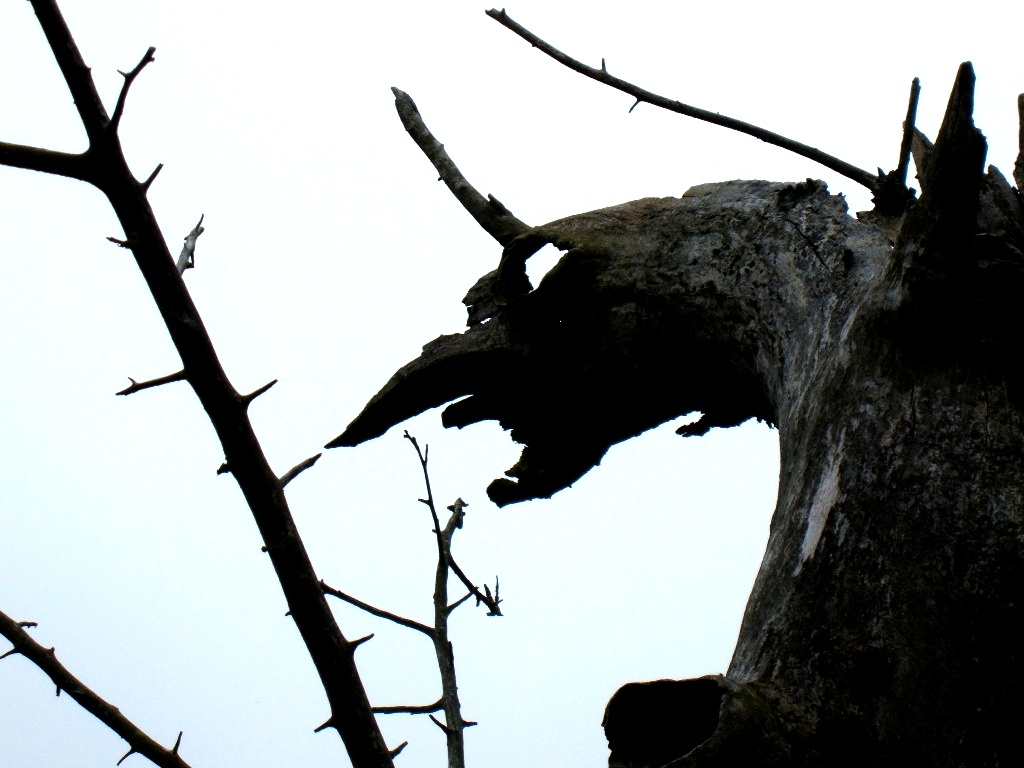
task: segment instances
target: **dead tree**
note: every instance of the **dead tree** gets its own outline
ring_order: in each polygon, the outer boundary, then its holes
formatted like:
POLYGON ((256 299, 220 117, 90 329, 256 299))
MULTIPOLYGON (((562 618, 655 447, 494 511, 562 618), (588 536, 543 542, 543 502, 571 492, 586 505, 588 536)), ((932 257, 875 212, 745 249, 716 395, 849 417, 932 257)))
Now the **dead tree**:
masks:
MULTIPOLYGON (((780 489, 769 540, 727 676, 623 688, 609 704, 605 723, 613 766, 987 766, 1020 764, 1024 755, 1015 731, 1022 645, 1018 632, 1024 579, 1024 436, 1019 295, 1024 287, 1024 211, 1019 194, 993 166, 984 172, 986 142, 972 122, 974 74, 962 65, 934 145, 913 127, 916 81, 896 171, 875 176, 848 166, 846 174, 874 191, 876 208, 859 222, 822 183, 729 182, 695 187, 680 198, 644 199, 531 228, 499 203, 476 193, 427 130, 408 96, 395 92, 403 122, 464 206, 503 247, 499 265, 468 291, 468 331, 438 338, 396 374, 329 447, 360 444, 423 410, 452 401, 441 417, 449 428, 495 419, 524 447, 520 461, 487 489, 497 505, 552 496, 595 466, 611 445, 696 410, 702 418, 677 430, 686 437, 757 418, 778 426, 781 449, 780 489), (534 290, 525 274, 525 260, 548 242, 566 253, 534 290), (905 185, 912 143, 922 194, 917 201, 905 185)), ((691 115, 697 112, 570 59, 494 10, 492 16, 568 66, 649 101, 691 115)), ((1014 179, 1024 186, 1024 128, 1014 179)))

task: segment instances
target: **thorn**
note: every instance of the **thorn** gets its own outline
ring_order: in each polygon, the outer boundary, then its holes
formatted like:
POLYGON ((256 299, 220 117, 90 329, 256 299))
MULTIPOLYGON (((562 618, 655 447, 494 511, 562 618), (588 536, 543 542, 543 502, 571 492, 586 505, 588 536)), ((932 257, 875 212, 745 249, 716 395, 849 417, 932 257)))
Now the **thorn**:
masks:
POLYGON ((16 622, 18 626, 23 629, 32 628, 38 627, 38 622, 32 621, 24 621, 20 622, 16 622))
POLYGON ((478 721, 469 721, 463 720, 462 723, 463 727, 470 727, 478 725, 478 721))
POLYGON ((225 461, 217 470, 216 474, 218 475, 226 474, 232 472, 227 461, 225 461))
POLYGON ((284 474, 279 480, 283 488, 300 474, 314 465, 322 455, 322 453, 318 453, 297 465, 284 474))
POLYGON ((59 684, 58 686, 57 684, 55 694, 56 697, 60 697, 61 692, 62 690, 59 684))
POLYGON ((20 653, 19 649, 15 647, 6 652, 0 656, 0 660, 6 659, 8 657, 20 653))
POLYGON ((179 731, 176 741, 172 749, 172 754, 177 755, 183 735, 183 731, 179 731))
POLYGON ((318 733, 323 731, 329 728, 336 728, 332 717, 318 727, 314 729, 314 733, 318 733))
POLYGON ((268 552, 267 546, 266 545, 262 545, 264 546, 261 546, 261 552, 266 553, 268 552))
POLYGON ((436 718, 432 714, 428 716, 446 735, 450 735, 451 731, 445 724, 443 724, 436 718))
POLYGON ((601 62, 601 71, 607 74, 606 62, 604 57, 602 57, 601 62))
POLYGON ((132 242, 128 240, 122 240, 108 235, 107 240, 116 244, 122 248, 132 248, 132 242))
POLYGON ((117 761, 116 765, 118 766, 122 764, 129 756, 136 753, 135 747, 129 748, 129 750, 121 759, 117 761))
POLYGON ((160 162, 152 172, 148 178, 142 183, 142 189, 144 193, 148 191, 152 183, 160 172, 164 166, 160 162))
POLYGON ((394 749, 389 751, 389 756, 393 759, 399 755, 404 749, 408 744, 407 740, 394 749))
POLYGON ((628 113, 632 113, 632 112, 635 108, 635 107, 641 103, 642 99, 638 98, 637 99, 633 105, 632 105, 628 111, 628 113))
POLYGON ((430 506, 430 502, 429 500, 420 498, 418 501, 428 506, 430 506))
POLYGON ((354 652, 358 646, 368 641, 374 637, 373 632, 371 634, 353 641, 349 641, 349 650, 354 652))
POLYGON ((240 396, 245 406, 247 406, 260 395, 264 393, 276 384, 278 380, 274 379, 248 395, 240 396))

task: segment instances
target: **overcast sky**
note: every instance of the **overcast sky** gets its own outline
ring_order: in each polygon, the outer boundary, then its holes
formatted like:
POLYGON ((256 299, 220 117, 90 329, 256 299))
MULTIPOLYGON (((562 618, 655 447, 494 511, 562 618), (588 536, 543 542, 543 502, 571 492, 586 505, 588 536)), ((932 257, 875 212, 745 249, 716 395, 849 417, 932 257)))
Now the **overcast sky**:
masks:
MULTIPOLYGON (((108 104, 149 45, 158 52, 130 94, 121 139, 138 177, 166 164, 149 195, 173 252, 202 213, 207 227, 186 280, 235 387, 243 392, 280 379, 249 411, 272 465, 281 473, 337 435, 385 381, 434 337, 464 327, 463 294, 498 261, 500 249, 457 204, 398 123, 389 86, 405 89, 468 178, 531 225, 640 197, 678 195, 694 184, 738 178, 824 179, 857 210, 869 207, 867 192, 813 164, 747 137, 654 109, 567 71, 485 16, 475 1, 250 4, 65 0, 64 14, 108 104)), ((311 731, 328 717, 327 704, 233 479, 214 474, 224 457, 197 401, 184 383, 117 398, 128 377, 146 380, 181 367, 130 256, 104 239, 123 234, 101 193, 78 182, 0 167, 0 610, 41 624, 32 633, 88 684, 165 745, 184 729, 181 753, 193 766, 345 765, 339 738, 311 731)), ((446 433, 435 411, 405 425, 431 448, 434 491, 444 504, 461 495, 471 506, 454 554, 478 582, 501 578, 504 619, 465 605, 451 625, 464 715, 481 724, 466 733, 470 766, 599 766, 608 757, 600 721, 607 698, 625 681, 724 673, 766 538, 779 476, 776 434, 758 423, 683 440, 670 423, 610 451, 600 467, 554 499, 496 509, 485 497, 486 484, 514 463, 518 450, 494 423, 446 433)), ((934 138, 958 63, 972 59, 978 75, 976 122, 990 140, 989 160, 1010 176, 1017 147, 1016 94, 1024 88, 1019 36, 1022 12, 1005 3, 973 2, 968 17, 909 3, 609 3, 521 0, 507 13, 569 54, 668 96, 771 128, 870 170, 895 167, 910 80, 923 79, 919 126, 934 138)), ((434 550, 416 458, 398 428, 364 447, 333 450, 287 489, 292 509, 320 577, 381 607, 429 622, 434 550)), ((110 767, 127 748, 20 657, 0 662, 0 767, 110 767)), ((0 140, 70 151, 86 148, 76 112, 27 2, 0 1, 0 140)), ((348 637, 378 633, 356 656, 373 704, 429 703, 439 696, 431 645, 417 634, 340 607, 337 618, 348 637)), ((401 768, 443 765, 443 734, 423 718, 382 717, 389 745, 410 740, 401 768)))

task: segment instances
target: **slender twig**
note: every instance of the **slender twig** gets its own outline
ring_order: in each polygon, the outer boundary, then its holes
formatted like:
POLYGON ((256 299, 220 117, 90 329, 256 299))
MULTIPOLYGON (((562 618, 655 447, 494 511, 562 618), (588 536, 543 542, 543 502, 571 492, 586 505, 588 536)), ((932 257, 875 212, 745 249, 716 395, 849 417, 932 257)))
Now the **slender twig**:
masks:
POLYGON ((822 151, 754 125, 710 111, 688 105, 659 95, 609 74, 603 60, 601 69, 590 67, 558 50, 510 18, 504 10, 491 9, 485 13, 561 64, 585 76, 633 96, 636 100, 633 107, 642 101, 664 109, 708 122, 749 135, 814 161, 876 192, 879 182, 879 177, 822 151))
POLYGON ((470 184, 451 159, 440 142, 438 142, 426 126, 412 98, 398 88, 393 88, 396 109, 405 128, 439 173, 439 179, 444 182, 463 206, 486 232, 504 246, 517 236, 527 231, 531 228, 517 218, 495 198, 489 195, 486 199, 470 184))
POLYGON ((323 580, 319 580, 320 586, 324 594, 336 597, 368 613, 433 637, 435 633, 433 629, 423 624, 375 607, 326 584, 323 580))
POLYGON ((443 710, 443 699, 439 699, 438 701, 430 705, 416 706, 395 706, 373 707, 373 711, 378 714, 427 714, 437 712, 443 710))
POLYGON ((64 691, 78 704, 126 741, 130 746, 129 754, 140 754, 162 768, 188 768, 188 764, 178 754, 181 737, 180 733, 173 749, 168 750, 146 734, 120 712, 118 708, 106 701, 85 685, 59 662, 52 648, 46 648, 34 640, 24 628, 28 626, 35 626, 35 622, 17 622, 0 611, 0 633, 15 645, 12 651, 22 655, 47 675, 56 686, 58 693, 64 691))
POLYGON ((120 123, 123 113, 127 94, 134 80, 148 64, 154 61, 155 47, 150 47, 136 66, 129 73, 119 72, 124 78, 124 81, 116 103, 114 111, 110 119, 109 130, 116 131, 120 123))
POLYGON ((426 452, 421 450, 415 437, 404 431, 404 437, 409 440, 415 449, 420 462, 427 493, 427 499, 420 500, 429 507, 434 521, 434 530, 437 536, 439 553, 445 557, 452 571, 463 583, 477 599, 488 607, 489 615, 496 616, 502 615, 497 603, 489 596, 483 593, 477 588, 445 549, 442 538, 443 534, 434 505, 428 470, 428 458, 426 452))
POLYGON ((182 370, 175 373, 155 379, 142 382, 139 382, 129 376, 131 383, 129 387, 117 392, 116 395, 121 396, 125 396, 150 388, 160 386, 166 384, 186 380, 185 371, 182 370))
MULTIPOLYGON (((147 198, 145 187, 131 174, 115 130, 107 131, 110 121, 88 69, 54 0, 31 0, 43 31, 69 89, 90 142, 83 159, 92 169, 82 176, 104 192, 127 235, 126 240, 181 359, 185 376, 202 404, 221 443, 228 468, 237 481, 259 529, 294 620, 320 678, 331 708, 330 722, 342 738, 354 768, 393 768, 393 762, 373 714, 353 658, 351 644, 341 631, 327 603, 288 506, 280 480, 271 469, 246 413, 246 401, 229 382, 199 313, 187 291, 147 198)), ((14 152, 20 165, 43 156, 21 150, 14 152)))

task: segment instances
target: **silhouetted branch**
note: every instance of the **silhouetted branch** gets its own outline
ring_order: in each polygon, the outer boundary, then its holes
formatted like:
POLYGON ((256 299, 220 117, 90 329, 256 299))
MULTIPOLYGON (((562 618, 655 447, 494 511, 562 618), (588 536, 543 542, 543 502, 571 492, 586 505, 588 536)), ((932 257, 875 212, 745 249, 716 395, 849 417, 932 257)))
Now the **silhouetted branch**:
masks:
POLYGON ((708 122, 749 135, 814 161, 876 192, 879 184, 879 177, 817 149, 748 123, 713 112, 688 105, 656 94, 609 74, 603 60, 601 69, 590 67, 558 50, 513 20, 502 10, 491 9, 485 13, 561 64, 585 76, 633 96, 636 100, 633 107, 642 101, 664 109, 708 122))
POLYGON ((423 624, 375 607, 328 585, 321 579, 319 584, 324 594, 336 597, 372 615, 388 620, 405 627, 419 631, 432 637, 435 631, 423 624))
POLYGON ((921 87, 919 78, 915 77, 912 82, 906 118, 904 122, 899 161, 896 173, 900 184, 906 186, 907 175, 912 152, 912 142, 916 125, 916 116, 921 87))
MULTIPOLYGON (((497 603, 489 594, 482 593, 470 580, 454 560, 450 552, 451 533, 446 544, 434 504, 428 470, 428 457, 426 451, 421 451, 416 439, 406 430, 403 435, 413 446, 420 462, 427 493, 427 499, 420 500, 429 507, 434 523, 434 529, 438 543, 439 557, 444 559, 455 574, 477 599, 478 603, 484 603, 489 609, 489 615, 496 616, 502 615, 497 603)), ((453 515, 449 522, 449 528, 455 523, 460 528, 464 508, 468 505, 459 498, 452 507, 453 515)))
POLYGON ((280 481, 282 488, 286 486, 300 474, 314 465, 322 455, 322 452, 317 454, 296 465, 281 476, 280 481))
POLYGON ((396 109, 405 128, 439 173, 439 179, 445 183, 463 206, 486 232, 504 246, 517 236, 527 231, 529 227, 517 218, 495 198, 490 195, 485 199, 466 179, 448 155, 443 146, 426 127, 414 102, 407 94, 397 88, 393 88, 396 109))
POLYGON ((181 370, 173 374, 147 381, 139 382, 130 377, 131 385, 123 390, 117 392, 116 395, 120 396, 124 396, 132 394, 136 392, 174 382, 186 380, 185 371, 181 370))
POLYGON ((53 648, 45 648, 34 640, 24 628, 37 626, 35 622, 17 622, 0 611, 0 633, 15 645, 13 649, 0 658, 5 658, 13 653, 22 655, 47 675, 56 686, 58 695, 63 690, 78 704, 125 740, 130 746, 129 754, 140 754, 162 768, 189 768, 188 764, 177 754, 181 738, 180 732, 173 749, 168 750, 150 737, 129 720, 114 706, 103 699, 79 680, 58 661, 53 648))
POLYGON ((109 130, 116 131, 122 118, 127 94, 134 80, 148 64, 154 61, 155 47, 150 47, 136 66, 129 73, 119 72, 124 78, 124 81, 116 103, 114 111, 110 119, 109 130))
POLYGON ((443 710, 443 700, 439 699, 438 701, 430 705, 416 706, 395 706, 373 707, 373 711, 378 714, 427 714, 437 712, 443 710))

